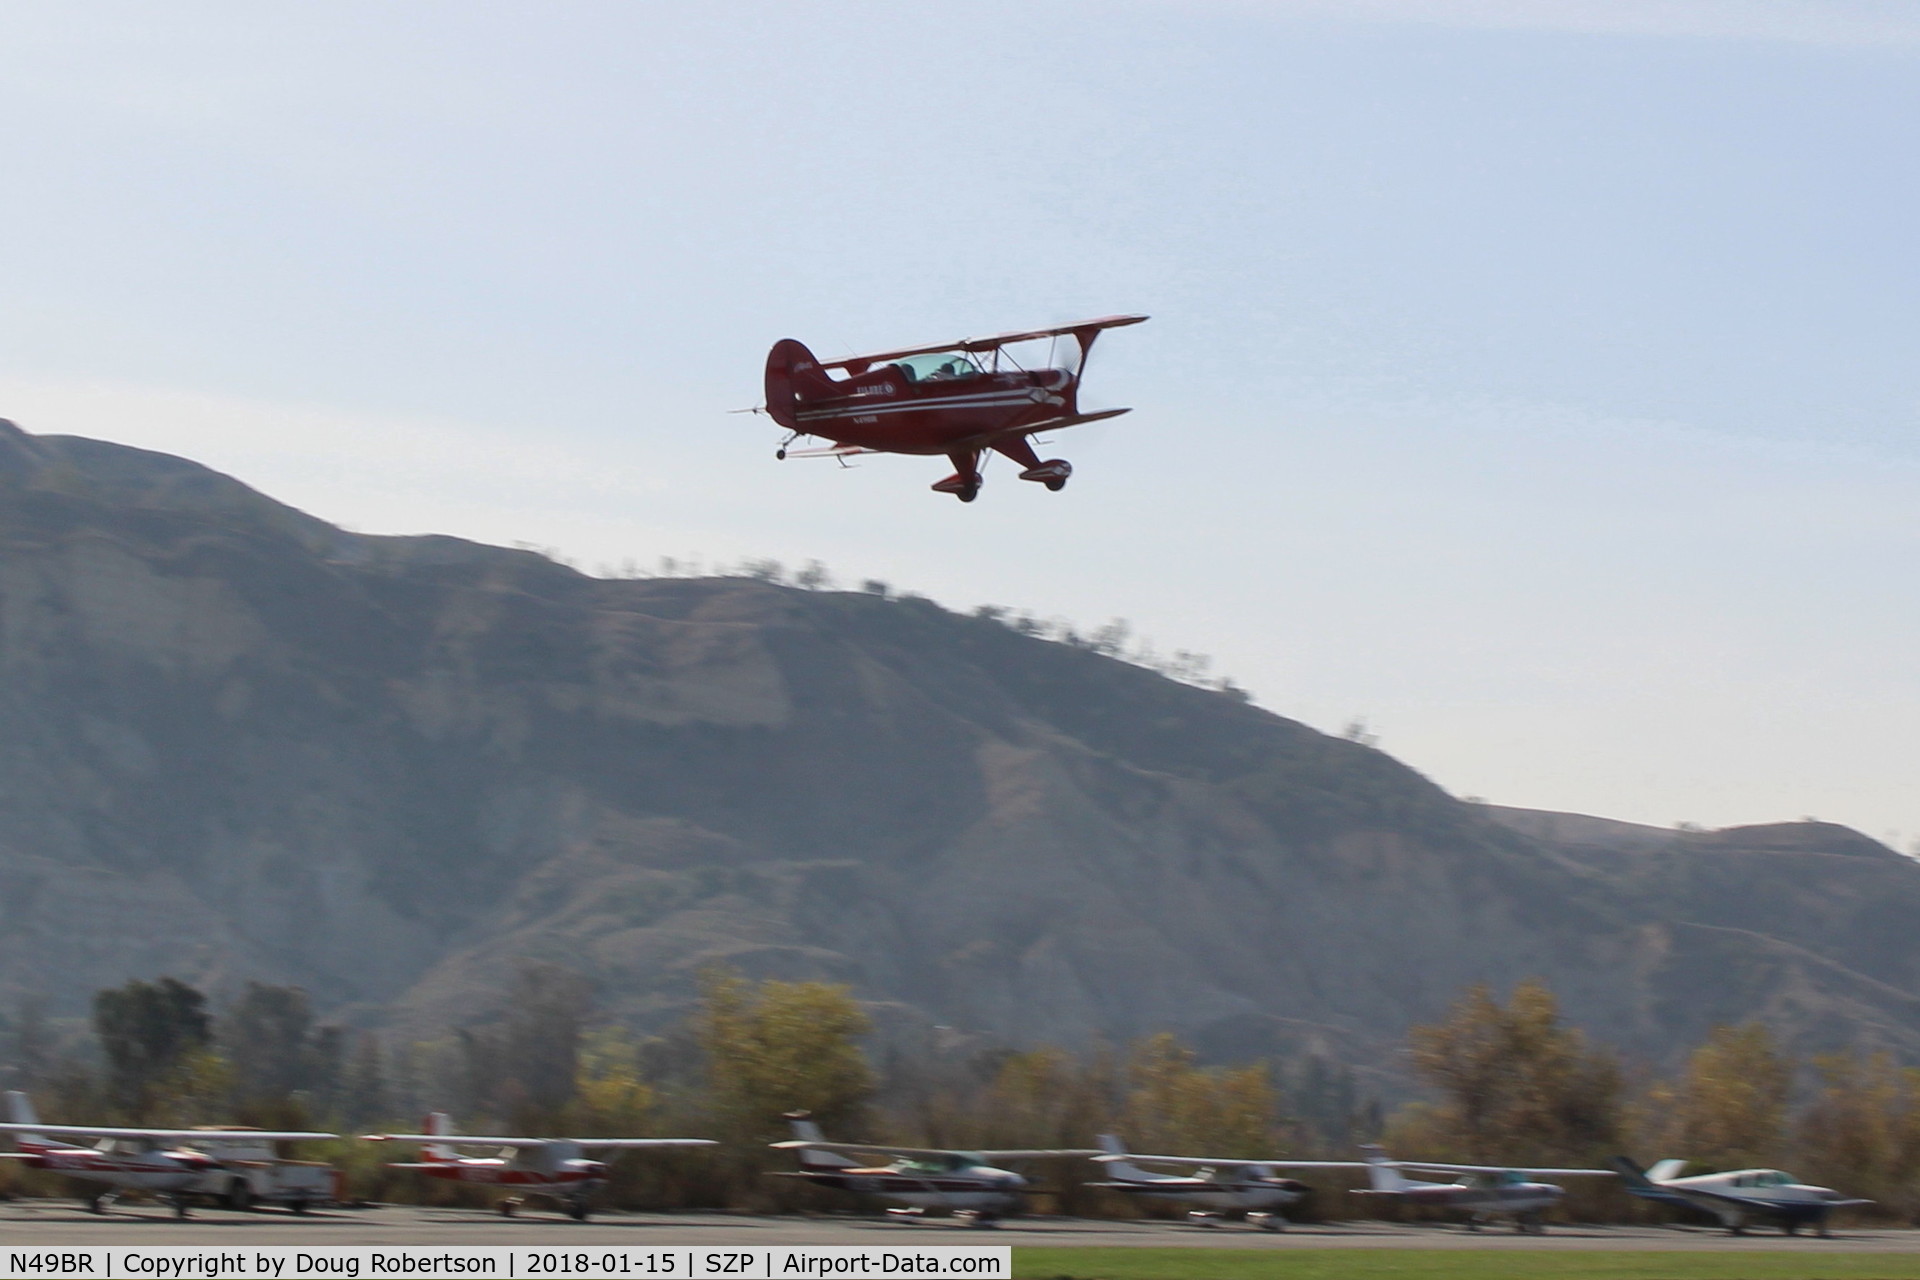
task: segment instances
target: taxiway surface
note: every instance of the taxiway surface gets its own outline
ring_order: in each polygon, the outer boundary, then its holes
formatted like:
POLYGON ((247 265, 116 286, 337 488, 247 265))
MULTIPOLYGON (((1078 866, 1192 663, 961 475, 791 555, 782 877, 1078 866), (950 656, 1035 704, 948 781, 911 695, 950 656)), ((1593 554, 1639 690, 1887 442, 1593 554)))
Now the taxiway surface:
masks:
POLYGON ((584 1224, 533 1211, 510 1219, 488 1211, 395 1206, 317 1211, 301 1217, 275 1210, 236 1212, 208 1208, 181 1222, 162 1205, 128 1204, 97 1218, 68 1201, 16 1201, 0 1205, 0 1239, 32 1245, 415 1245, 430 1246, 580 1245, 811 1246, 892 1243, 1190 1247, 1552 1250, 1799 1251, 1811 1253, 1920 1253, 1920 1230, 1842 1230, 1832 1240, 1759 1231, 1737 1238, 1717 1230, 1676 1227, 1563 1226, 1541 1236, 1372 1221, 1300 1225, 1276 1234, 1233 1223, 1209 1229, 1178 1222, 1125 1222, 1036 1217, 1011 1220, 992 1230, 970 1228, 949 1219, 916 1222, 854 1217, 769 1217, 729 1214, 603 1214, 584 1224))

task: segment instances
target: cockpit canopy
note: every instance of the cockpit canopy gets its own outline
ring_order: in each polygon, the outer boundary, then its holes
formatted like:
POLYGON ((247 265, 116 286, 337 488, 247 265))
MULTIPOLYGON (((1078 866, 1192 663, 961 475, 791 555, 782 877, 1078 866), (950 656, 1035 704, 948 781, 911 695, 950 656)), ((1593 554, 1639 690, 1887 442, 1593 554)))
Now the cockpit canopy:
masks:
POLYGON ((905 357, 894 362, 892 367, 899 369, 907 382, 956 380, 978 376, 980 370, 966 352, 927 353, 905 357))
POLYGON ((923 1174, 936 1174, 962 1171, 976 1166, 979 1162, 958 1152, 941 1156, 903 1158, 896 1162, 895 1167, 903 1172, 923 1174))
POLYGON ((1734 1180, 1734 1185, 1749 1187, 1775 1187, 1797 1185, 1798 1180, 1790 1174, 1776 1170, 1753 1170, 1740 1173, 1734 1180))

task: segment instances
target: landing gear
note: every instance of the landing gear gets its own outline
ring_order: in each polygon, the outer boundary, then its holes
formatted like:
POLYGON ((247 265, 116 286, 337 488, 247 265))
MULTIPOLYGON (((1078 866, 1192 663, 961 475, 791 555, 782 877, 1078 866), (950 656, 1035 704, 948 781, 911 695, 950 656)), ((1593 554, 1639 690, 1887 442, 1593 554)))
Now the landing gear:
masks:
POLYGON ((181 1220, 187 1219, 191 1216, 188 1202, 186 1196, 177 1194, 170 1197, 176 1219, 181 1220))
POLYGON ((969 475, 957 472, 931 486, 934 491, 954 494, 962 503, 971 503, 977 498, 983 481, 977 472, 969 475))
POLYGON ((309 1202, 303 1199, 297 1199, 289 1202, 289 1207, 292 1213, 298 1216, 305 1216, 309 1211, 309 1202))
POLYGON ((1515 1217, 1514 1225, 1516 1233, 1546 1235, 1546 1227, 1540 1213, 1529 1213, 1515 1217))
POLYGON ((1064 488, 1072 472, 1071 464, 1064 460, 1054 459, 1024 469, 1020 474, 1020 479, 1043 483, 1048 490, 1057 492, 1064 488))
POLYGON ((1262 1212, 1249 1212, 1246 1216, 1248 1223, 1260 1229, 1272 1232, 1283 1232, 1286 1228, 1286 1221, 1282 1215, 1276 1213, 1262 1212))
POLYGON ((567 1202, 566 1211, 569 1217, 576 1221, 585 1222, 589 1215, 589 1210, 584 1201, 575 1200, 567 1202))
POLYGON ((497 1209, 501 1216, 510 1218, 514 1216, 522 1201, 520 1197, 508 1197, 498 1202, 497 1209))
POLYGON ((236 1211, 246 1212, 252 1208, 252 1196, 249 1184, 243 1178, 234 1178, 230 1182, 225 1193, 221 1198, 224 1207, 236 1211))
POLYGON ((971 1228, 988 1229, 998 1228, 1000 1224, 999 1215, 981 1210, 959 1210, 953 1215, 971 1228))
POLYGON ((86 1198, 86 1207, 88 1212, 97 1215, 103 1215, 114 1197, 111 1193, 97 1193, 86 1198))
POLYGON ((1202 1210, 1189 1210, 1186 1215, 1188 1220, 1195 1225, 1204 1228, 1217 1228, 1220 1224, 1219 1214, 1210 1211, 1202 1210))

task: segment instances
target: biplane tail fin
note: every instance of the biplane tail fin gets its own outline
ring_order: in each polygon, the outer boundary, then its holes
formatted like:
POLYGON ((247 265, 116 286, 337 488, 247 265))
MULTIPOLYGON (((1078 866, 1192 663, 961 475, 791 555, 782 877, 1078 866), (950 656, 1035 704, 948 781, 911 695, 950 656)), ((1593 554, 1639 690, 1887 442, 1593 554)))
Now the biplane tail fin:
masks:
POLYGON ((767 412, 779 425, 789 430, 798 429, 797 406, 803 401, 833 393, 834 384, 811 351, 801 341, 784 339, 776 343, 769 353, 765 377, 765 395, 767 412))

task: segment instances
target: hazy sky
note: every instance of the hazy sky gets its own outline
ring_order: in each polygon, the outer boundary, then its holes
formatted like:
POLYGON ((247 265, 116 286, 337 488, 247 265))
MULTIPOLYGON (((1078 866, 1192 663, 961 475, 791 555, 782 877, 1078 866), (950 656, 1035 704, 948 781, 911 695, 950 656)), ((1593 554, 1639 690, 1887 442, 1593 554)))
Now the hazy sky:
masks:
POLYGON ((1728 824, 1815 815, 1906 842, 1920 838, 1920 3, 1804 0, 1228 0, 1118 4, 74 3, 0 10, 0 417, 194 456, 324 517, 374 532, 438 531, 557 547, 586 566, 687 555, 823 560, 843 579, 879 577, 961 608, 992 601, 1094 625, 1119 615, 1160 646, 1204 650, 1271 709, 1330 730, 1363 716, 1388 749, 1458 793, 1653 822, 1728 824), (771 424, 724 411, 756 403, 766 346, 793 335, 826 354, 1116 312, 1153 313, 1096 350, 1085 399, 1137 412, 1056 438, 1077 476, 1056 496, 996 468, 972 507, 926 490, 947 468, 925 458, 776 464, 771 424))

